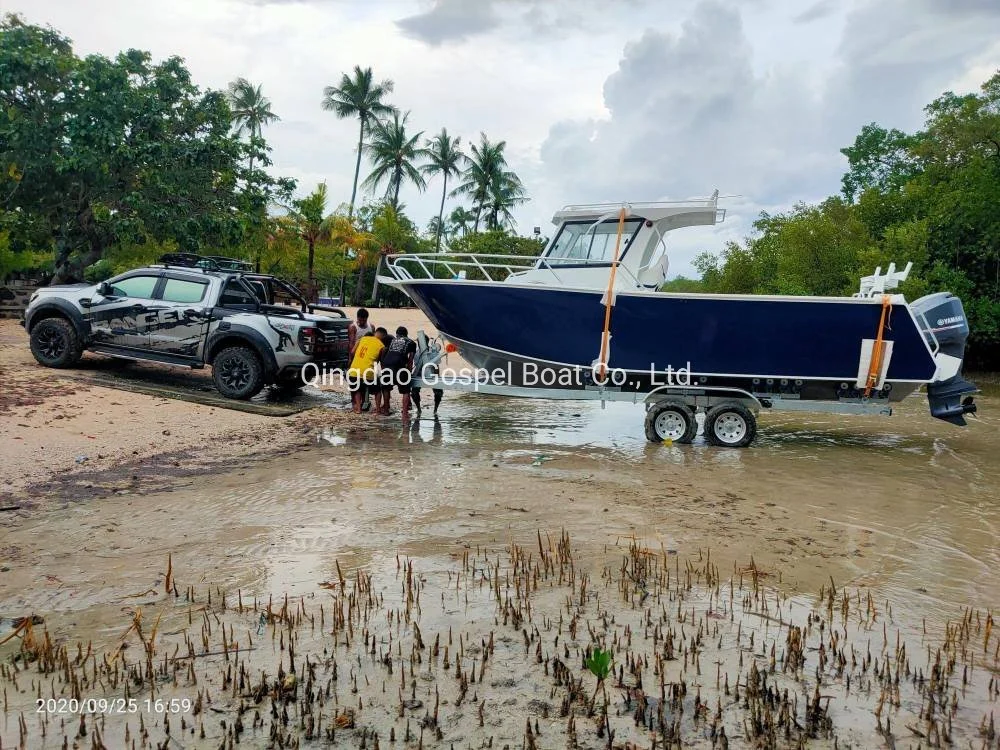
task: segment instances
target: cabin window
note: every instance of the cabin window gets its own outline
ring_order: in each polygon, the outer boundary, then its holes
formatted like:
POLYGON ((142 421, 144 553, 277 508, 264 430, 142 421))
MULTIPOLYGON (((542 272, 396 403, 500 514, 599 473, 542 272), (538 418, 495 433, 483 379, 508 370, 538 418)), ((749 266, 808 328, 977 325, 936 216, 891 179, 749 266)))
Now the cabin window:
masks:
MULTIPOLYGON (((609 263, 613 260, 618 229, 618 221, 609 220, 595 225, 593 221, 567 222, 562 226, 546 257, 547 261, 553 265, 595 264, 609 263)), ((622 243, 619 258, 624 257, 626 251, 643 223, 643 218, 626 219, 623 226, 622 243)))

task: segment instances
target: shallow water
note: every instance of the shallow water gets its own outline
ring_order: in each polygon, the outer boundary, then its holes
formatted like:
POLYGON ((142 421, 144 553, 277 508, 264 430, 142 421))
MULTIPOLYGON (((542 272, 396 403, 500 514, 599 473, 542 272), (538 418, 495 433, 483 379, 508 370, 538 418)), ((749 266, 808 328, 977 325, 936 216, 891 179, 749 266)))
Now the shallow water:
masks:
POLYGON ((519 401, 466 394, 446 401, 440 422, 421 421, 403 441, 499 447, 507 458, 522 457, 537 466, 557 458, 571 463, 599 455, 625 477, 674 472, 705 492, 731 491, 750 499, 764 499, 796 516, 807 516, 820 525, 843 530, 853 551, 878 550, 878 565, 873 567, 868 560, 847 566, 859 581, 876 582, 890 594, 915 595, 925 604, 1000 603, 1000 586, 992 581, 1000 562, 1000 425, 997 393, 979 397, 981 413, 963 429, 929 418, 923 396, 914 396, 901 403, 892 417, 767 414, 761 417, 757 442, 747 450, 728 450, 708 446, 700 434, 692 446, 649 445, 642 432, 642 406, 620 403, 519 401))
POLYGON ((383 574, 395 568, 397 556, 418 560, 428 574, 440 573, 463 549, 502 549, 510 540, 529 546, 537 533, 568 531, 579 554, 577 565, 597 576, 610 548, 632 535, 665 553, 691 555, 708 548, 724 574, 753 560, 769 583, 791 594, 812 595, 831 581, 867 588, 892 611, 889 622, 912 633, 957 619, 966 607, 995 610, 1000 601, 1000 399, 993 393, 979 399, 981 414, 963 430, 929 418, 923 398, 908 398, 891 418, 763 415, 757 442, 746 450, 709 447, 700 436, 691 446, 650 445, 643 436, 641 405, 521 400, 446 394, 438 420, 427 416, 405 428, 396 417, 359 416, 354 426, 316 431, 314 448, 216 476, 197 478, 169 493, 52 503, 4 528, 0 554, 8 571, 0 574, 0 618, 39 614, 56 639, 92 639, 97 647, 115 644, 137 605, 156 612, 164 603, 162 589, 169 554, 176 579, 252 597, 324 596, 321 584, 337 580, 337 569, 383 574))

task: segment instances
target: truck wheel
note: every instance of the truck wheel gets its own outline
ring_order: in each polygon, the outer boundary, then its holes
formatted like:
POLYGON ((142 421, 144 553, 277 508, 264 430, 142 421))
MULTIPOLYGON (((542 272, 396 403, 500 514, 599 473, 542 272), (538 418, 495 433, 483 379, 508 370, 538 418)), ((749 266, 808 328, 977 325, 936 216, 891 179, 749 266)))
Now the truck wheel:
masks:
POLYGON ((82 347, 79 336, 71 323, 63 317, 45 318, 33 327, 30 337, 30 349, 36 361, 45 366, 55 368, 68 368, 78 363, 82 355, 82 347))
POLYGON ((645 421, 645 432, 648 440, 655 443, 661 443, 669 440, 675 443, 685 444, 692 442, 697 432, 698 426, 694 411, 683 402, 671 400, 664 400, 652 405, 647 413, 645 421))
POLYGON ((259 357, 254 351, 246 347, 238 346, 224 349, 213 360, 213 380, 218 391, 227 398, 246 400, 260 392, 264 386, 263 366, 259 357))
POLYGON ((755 439, 757 428, 756 419, 751 411, 745 405, 735 402, 718 404, 707 411, 704 428, 706 440, 712 445, 724 447, 746 447, 755 439))

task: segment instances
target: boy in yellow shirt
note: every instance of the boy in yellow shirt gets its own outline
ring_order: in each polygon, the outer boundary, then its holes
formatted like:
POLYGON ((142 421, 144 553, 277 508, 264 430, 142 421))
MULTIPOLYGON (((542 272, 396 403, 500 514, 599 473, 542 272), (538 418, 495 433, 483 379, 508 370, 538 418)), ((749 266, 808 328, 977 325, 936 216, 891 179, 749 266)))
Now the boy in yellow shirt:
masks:
POLYGON ((365 392, 369 390, 375 397, 376 412, 381 413, 381 389, 378 383, 378 374, 375 366, 385 347, 385 339, 389 336, 384 328, 379 328, 372 334, 367 334, 358 340, 351 365, 347 373, 349 387, 352 393, 352 405, 355 413, 361 413, 365 392))

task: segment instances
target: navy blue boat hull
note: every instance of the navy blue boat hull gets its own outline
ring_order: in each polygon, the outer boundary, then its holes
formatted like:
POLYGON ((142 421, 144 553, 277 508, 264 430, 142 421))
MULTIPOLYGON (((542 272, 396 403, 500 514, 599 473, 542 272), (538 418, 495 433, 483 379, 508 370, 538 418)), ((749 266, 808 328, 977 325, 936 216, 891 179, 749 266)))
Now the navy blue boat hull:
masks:
MULTIPOLYGON (((858 373, 862 340, 876 338, 882 309, 881 300, 793 297, 780 298, 642 293, 619 293, 611 317, 610 367, 640 375, 689 366, 693 375, 710 377, 713 381, 751 378, 854 383, 858 373)), ((601 292, 461 281, 410 280, 393 284, 404 290, 444 336, 455 343, 471 365, 489 368, 507 362, 531 362, 588 369, 598 357, 605 312, 601 292)), ((934 377, 937 363, 906 304, 893 304, 884 337, 894 343, 886 380, 895 383, 925 383, 934 377)))

